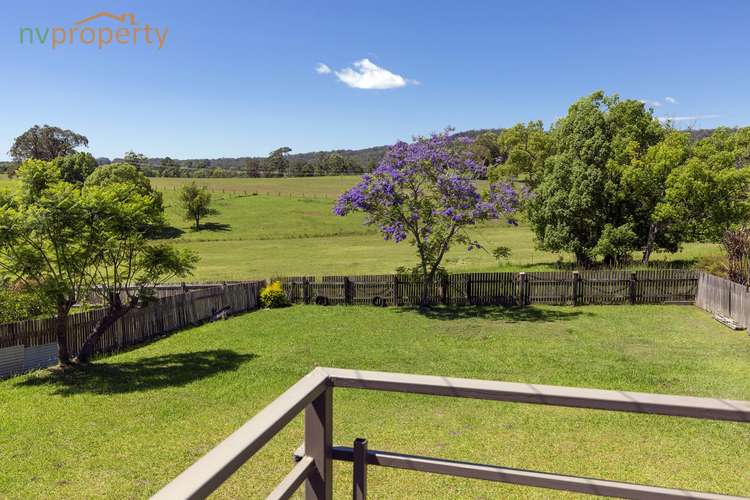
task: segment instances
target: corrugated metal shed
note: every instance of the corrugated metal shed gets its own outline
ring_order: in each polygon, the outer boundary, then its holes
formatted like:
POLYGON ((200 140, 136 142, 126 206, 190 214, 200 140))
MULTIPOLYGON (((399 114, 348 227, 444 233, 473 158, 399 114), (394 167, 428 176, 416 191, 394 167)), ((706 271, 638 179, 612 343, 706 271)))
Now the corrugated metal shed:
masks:
POLYGON ((57 363, 57 343, 49 343, 44 345, 27 347, 24 349, 23 364, 23 370, 30 370, 49 367, 57 363))
POLYGON ((24 365, 24 345, 17 345, 0 349, 0 377, 5 377, 14 374, 22 372, 24 365))

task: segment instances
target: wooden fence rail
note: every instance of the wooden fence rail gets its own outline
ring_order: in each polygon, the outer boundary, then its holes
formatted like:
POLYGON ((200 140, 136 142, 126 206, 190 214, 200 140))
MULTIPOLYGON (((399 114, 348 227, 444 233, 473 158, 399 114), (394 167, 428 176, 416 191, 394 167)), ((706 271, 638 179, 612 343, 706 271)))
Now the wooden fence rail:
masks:
MULTIPOLYGON (((653 270, 631 271, 532 272, 468 273, 450 274, 435 280, 429 287, 429 304, 460 305, 519 305, 542 304, 567 305, 614 304, 694 303, 698 285, 698 272, 692 270, 672 269, 655 269, 653 270)), ((419 305, 423 280, 411 276, 395 275, 366 275, 362 276, 324 276, 320 278, 305 276, 279 278, 291 302, 297 303, 400 305, 419 305)))
MULTIPOLYGON (((147 306, 133 310, 114 324, 101 338, 96 348, 96 352, 111 352, 189 326, 198 324, 211 318, 214 313, 226 307, 233 313, 253 310, 259 308, 259 294, 264 282, 246 282, 193 288, 177 294, 163 296, 147 306)), ((56 360, 56 349, 43 349, 47 359, 34 358, 34 364, 23 361, 28 355, 55 343, 54 320, 50 318, 29 320, 10 324, 0 324, 0 377, 9 374, 49 365, 56 360), (18 354, 19 347, 26 351, 18 354), (6 358, 11 361, 2 362, 6 358)), ((102 308, 71 314, 68 319, 68 350, 76 354, 95 324, 106 313, 102 308)))

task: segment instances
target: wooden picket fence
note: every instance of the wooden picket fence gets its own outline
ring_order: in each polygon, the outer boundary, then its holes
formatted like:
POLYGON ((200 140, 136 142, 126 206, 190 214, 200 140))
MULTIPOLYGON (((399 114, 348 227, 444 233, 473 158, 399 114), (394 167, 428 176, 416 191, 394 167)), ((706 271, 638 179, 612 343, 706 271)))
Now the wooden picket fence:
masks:
MULTIPOLYGON (((697 294, 698 271, 679 269, 654 269, 638 271, 608 270, 604 271, 542 272, 459 273, 442 276, 429 285, 429 304, 460 305, 503 305, 507 306, 539 304, 567 305, 622 304, 693 303, 697 294)), ((291 303, 347 304, 363 304, 411 306, 420 304, 422 280, 411 276, 399 275, 366 275, 362 276, 301 276, 279 278, 291 303)))
MULTIPOLYGON (((209 319, 218 311, 228 306, 233 313, 253 310, 259 308, 259 294, 264 282, 257 281, 187 288, 183 291, 163 296, 147 306, 135 309, 115 323, 102 337, 97 347, 97 352, 110 352, 189 326, 196 325, 209 319)), ((54 320, 50 318, 29 320, 20 322, 0 325, 0 349, 21 345, 27 347, 40 346, 56 342, 54 331, 54 320)), ((70 315, 68 321, 68 348, 71 353, 77 353, 85 339, 97 321, 103 317, 105 309, 95 309, 70 315)))
POLYGON ((715 315, 720 315, 733 320, 740 326, 746 328, 750 327, 750 287, 706 273, 700 273, 695 305, 715 315))

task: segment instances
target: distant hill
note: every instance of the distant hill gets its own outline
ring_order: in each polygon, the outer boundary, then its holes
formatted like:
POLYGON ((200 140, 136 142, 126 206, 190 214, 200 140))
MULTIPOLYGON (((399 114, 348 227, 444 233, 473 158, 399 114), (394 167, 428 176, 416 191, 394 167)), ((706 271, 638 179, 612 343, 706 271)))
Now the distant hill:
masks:
MULTIPOLYGON (((207 159, 175 159, 167 157, 162 158, 158 157, 148 158, 142 167, 148 176, 186 177, 234 177, 239 176, 268 177, 279 176, 278 165, 269 165, 270 161, 265 157, 251 157, 226 157, 207 159)), ((358 174, 372 170, 382 158, 390 145, 384 145, 358 149, 325 150, 299 153, 292 152, 286 156, 285 175, 294 176, 302 176, 358 174)), ((473 129, 455 133, 454 136, 464 136, 475 137, 485 132, 499 133, 504 129, 473 129)), ((689 131, 692 139, 697 141, 711 134, 715 129, 697 129, 689 131)), ((100 164, 122 161, 122 158, 96 158, 100 164)), ((0 173, 5 172, 12 166, 12 162, 0 162, 0 173)))
MULTIPOLYGON (((322 156, 337 154, 346 159, 354 161, 362 165, 366 165, 379 162, 391 144, 360 149, 346 149, 326 150, 298 153, 293 152, 287 155, 290 162, 298 161, 309 162, 322 156)), ((201 165, 197 168, 214 168, 241 169, 245 167, 248 161, 257 161, 267 159, 263 157, 225 157, 209 159, 190 159, 178 160, 167 158, 154 157, 147 159, 151 165, 158 166, 166 160, 175 160, 183 166, 201 165)), ((474 137, 486 132, 498 133, 503 129, 473 129, 455 133, 454 136, 465 136, 474 137)), ((113 162, 121 161, 121 158, 114 158, 113 162)))

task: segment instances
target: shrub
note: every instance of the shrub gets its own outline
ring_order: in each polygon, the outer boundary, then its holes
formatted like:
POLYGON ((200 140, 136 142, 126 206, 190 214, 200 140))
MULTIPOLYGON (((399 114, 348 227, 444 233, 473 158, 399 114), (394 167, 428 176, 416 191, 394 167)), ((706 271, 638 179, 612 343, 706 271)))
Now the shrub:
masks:
POLYGON ((22 290, 0 284, 0 324, 20 321, 37 317, 50 316, 54 313, 54 309, 48 301, 46 301, 41 293, 22 290))
POLYGON ((283 307, 289 305, 286 295, 279 281, 273 281, 261 291, 260 297, 262 305, 267 308, 274 308, 283 307))
POLYGON ((708 256, 704 256, 698 259, 695 265, 697 269, 701 270, 713 275, 724 278, 728 278, 728 274, 727 271, 729 267, 729 263, 727 257, 724 255, 710 255, 708 256))

